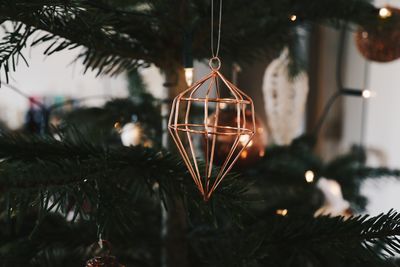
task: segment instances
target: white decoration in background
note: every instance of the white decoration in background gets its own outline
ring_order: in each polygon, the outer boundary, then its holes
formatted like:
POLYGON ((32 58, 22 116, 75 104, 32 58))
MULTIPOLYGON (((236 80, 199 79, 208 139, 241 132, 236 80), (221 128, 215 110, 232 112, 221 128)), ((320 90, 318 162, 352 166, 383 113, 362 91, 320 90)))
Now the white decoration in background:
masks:
POLYGON ((347 215, 347 211, 350 207, 349 202, 344 199, 342 193, 341 187, 337 181, 324 178, 320 178, 317 183, 317 187, 321 190, 325 198, 325 203, 320 209, 315 212, 315 216, 326 215, 336 216, 340 216, 347 215))
POLYGON ((136 146, 140 144, 141 144, 142 130, 142 129, 139 123, 128 123, 123 126, 123 127, 121 131, 121 140, 123 145, 126 146, 136 146))
POLYGON ((153 64, 151 64, 150 67, 146 68, 140 68, 139 71, 140 75, 141 75, 146 86, 146 90, 150 93, 156 98, 160 99, 164 99, 168 98, 168 91, 164 86, 165 79, 164 75, 160 72, 160 69, 153 64))
POLYGON ((289 75, 289 53, 286 47, 282 52, 279 58, 273 60, 266 70, 263 83, 263 89, 265 109, 268 120, 268 124, 272 140, 275 144, 282 145, 286 145, 290 144, 292 140, 300 134, 304 119, 304 114, 309 88, 308 79, 308 75, 304 72, 299 73, 298 76, 291 78, 289 75))

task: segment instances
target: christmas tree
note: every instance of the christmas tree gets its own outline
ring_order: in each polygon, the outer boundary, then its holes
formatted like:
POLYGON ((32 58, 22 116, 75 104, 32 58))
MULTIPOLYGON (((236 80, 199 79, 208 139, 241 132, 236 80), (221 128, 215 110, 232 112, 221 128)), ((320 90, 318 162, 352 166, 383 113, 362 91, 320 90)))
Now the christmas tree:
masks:
MULTIPOLYGON (((325 113, 314 131, 291 140, 290 144, 261 146, 259 160, 250 167, 241 166, 228 174, 208 201, 204 201, 190 177, 190 173, 175 149, 161 139, 166 101, 157 100, 147 92, 137 70, 154 64, 165 74, 165 87, 170 99, 187 88, 184 69, 192 66, 192 59, 201 61, 210 57, 210 44, 218 32, 218 22, 213 23, 215 36, 210 35, 210 22, 214 16, 210 11, 210 1, 115 0, 111 1, 89 0, 0 0, 0 16, 5 32, 0 43, 0 67, 4 76, 3 86, 7 86, 9 74, 21 64, 29 64, 29 59, 23 53, 23 47, 46 45, 45 54, 49 56, 62 50, 81 49, 79 57, 87 69, 97 70, 98 75, 125 75, 129 76, 131 97, 109 101, 103 108, 81 108, 63 115, 63 124, 53 127, 47 122, 52 109, 45 109, 46 126, 43 134, 16 133, 0 128, 0 264, 6 266, 191 266, 396 266, 395 255, 400 252, 400 214, 393 210, 377 216, 357 215, 365 210, 366 198, 360 194, 360 185, 365 179, 400 175, 400 170, 367 167, 365 148, 355 145, 349 153, 325 163, 315 152, 319 129, 324 121, 325 113), (336 211, 329 200, 329 189, 340 189, 347 204, 336 211), (125 130, 135 136, 127 136, 126 146, 122 145, 125 130)), ((224 2, 222 21, 223 29, 220 53, 225 61, 245 63, 276 57, 287 47, 288 68, 294 79, 304 68, 295 46, 298 27, 321 24, 337 27, 356 25, 366 28, 393 27, 399 18, 397 14, 385 15, 366 0, 306 0, 252 1, 236 0, 224 2)), ((343 88, 339 88, 333 99, 341 95, 366 93, 343 88)))

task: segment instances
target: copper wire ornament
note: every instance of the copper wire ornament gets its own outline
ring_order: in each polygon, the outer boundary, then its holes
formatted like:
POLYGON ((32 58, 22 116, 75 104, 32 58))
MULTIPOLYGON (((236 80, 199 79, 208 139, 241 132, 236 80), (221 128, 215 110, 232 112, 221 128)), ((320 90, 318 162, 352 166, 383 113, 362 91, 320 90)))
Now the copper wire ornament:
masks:
POLYGON ((186 165, 194 181, 205 201, 209 200, 212 194, 220 184, 227 174, 232 168, 242 152, 251 141, 255 133, 256 129, 254 106, 252 99, 244 93, 222 75, 219 71, 221 63, 218 57, 213 57, 210 61, 211 72, 179 95, 174 99, 168 125, 169 130, 186 165), (214 161, 215 152, 218 148, 220 139, 229 138, 232 140, 232 146, 230 150, 226 155, 226 159, 220 167, 215 166, 214 161), (234 108, 236 115, 235 120, 229 125, 221 125, 219 118, 223 112, 231 112, 234 108), (193 114, 199 109, 202 114, 201 119, 193 114), (249 112, 251 119, 249 122, 249 112), (202 155, 203 160, 199 160, 202 155))

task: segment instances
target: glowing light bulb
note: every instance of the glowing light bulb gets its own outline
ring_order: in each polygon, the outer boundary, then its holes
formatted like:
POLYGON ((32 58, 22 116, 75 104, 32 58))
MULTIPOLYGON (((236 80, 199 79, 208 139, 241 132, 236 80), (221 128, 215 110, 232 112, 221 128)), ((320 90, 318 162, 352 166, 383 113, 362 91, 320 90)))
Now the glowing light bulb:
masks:
POLYGON ((277 215, 286 216, 288 214, 288 210, 286 209, 278 209, 276 212, 277 215))
POLYGON ((239 141, 244 147, 247 143, 247 147, 251 147, 253 145, 253 141, 250 141, 249 143, 250 137, 249 135, 242 135, 241 137, 240 135, 239 141))
POLYGON ((293 14, 288 18, 293 22, 295 22, 297 19, 297 15, 293 14))
POLYGON ((313 171, 309 170, 305 172, 305 178, 307 182, 308 183, 312 183, 314 181, 315 175, 313 171))
POLYGON ((388 18, 392 16, 392 12, 387 8, 385 7, 380 9, 379 10, 379 14, 380 18, 384 19, 388 18))
POLYGON ((185 73, 185 79, 188 86, 191 86, 193 84, 194 74, 194 69, 192 68, 186 68, 184 69, 185 73))
POLYGON ((118 130, 119 131, 120 131, 122 127, 120 122, 115 122, 114 124, 114 128, 118 130))
POLYGON ((225 109, 229 106, 225 103, 219 103, 219 108, 221 109, 225 109))
POLYGON ((362 97, 367 99, 372 97, 372 92, 371 91, 366 89, 367 90, 363 90, 362 93, 362 97))

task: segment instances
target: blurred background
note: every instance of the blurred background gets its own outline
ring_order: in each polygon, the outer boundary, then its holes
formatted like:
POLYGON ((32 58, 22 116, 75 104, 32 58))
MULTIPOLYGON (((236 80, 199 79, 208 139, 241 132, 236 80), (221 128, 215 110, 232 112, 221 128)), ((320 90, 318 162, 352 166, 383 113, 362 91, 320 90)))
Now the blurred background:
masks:
MULTIPOLYGON (((344 87, 360 90, 368 89, 373 93, 371 98, 343 97, 335 102, 322 128, 317 151, 322 158, 328 160, 347 150, 354 144, 363 145, 367 148, 369 165, 400 168, 400 125, 396 116, 400 113, 400 106, 396 103, 400 96, 399 86, 400 82, 400 60, 384 63, 378 63, 366 60, 360 53, 356 46, 354 32, 350 31, 343 32, 322 26, 311 29, 310 33, 305 33, 304 29, 299 29, 301 42, 300 49, 305 52, 309 75, 309 91, 303 122, 299 134, 307 128, 311 129, 316 122, 326 103, 337 88, 338 71, 341 72, 344 87)), ((129 75, 124 74, 114 77, 103 76, 97 77, 95 72, 87 71, 84 76, 84 66, 75 59, 79 51, 63 51, 48 57, 43 55, 44 47, 28 48, 24 53, 29 59, 29 67, 22 64, 10 76, 10 83, 15 89, 3 85, 0 90, 0 120, 3 127, 14 130, 40 131, 41 112, 36 102, 41 103, 47 107, 53 107, 50 123, 57 125, 65 114, 77 108, 88 107, 100 107, 113 98, 125 98, 129 96, 129 75)), ((362 193, 370 199, 366 211, 372 215, 393 208, 400 210, 400 182, 388 177, 387 179, 367 180, 362 184, 362 193)), ((272 59, 251 65, 239 66, 235 65, 225 70, 228 76, 234 76, 240 88, 251 95, 259 96, 265 86, 266 70, 272 59)), ((139 70, 140 76, 147 91, 160 101, 167 98, 164 86, 164 76, 155 66, 139 70)), ((256 111, 262 125, 268 125, 265 100, 255 96, 256 111)), ((194 62, 194 81, 209 71, 207 65, 202 62, 194 62)), ((376 1, 376 6, 400 6, 400 1, 383 1, 376 1)))
MULTIPOLYGON (((367 60, 360 52, 356 45, 354 32, 358 29, 348 29, 344 32, 323 26, 316 26, 306 31, 299 27, 299 49, 305 60, 308 77, 307 82, 310 89, 305 93, 307 101, 305 112, 301 114, 301 125, 295 129, 296 135, 314 127, 331 95, 337 90, 339 75, 344 87, 362 91, 368 89, 371 93, 371 97, 365 98, 347 96, 339 98, 332 107, 320 133, 317 150, 317 154, 324 159, 329 160, 346 151, 353 145, 364 145, 367 149, 369 166, 386 166, 392 168, 400 168, 400 123, 397 118, 400 113, 398 102, 400 95, 400 59, 385 63, 379 63, 367 60)), ((100 107, 112 99, 125 98, 131 95, 129 88, 131 82, 128 74, 122 74, 115 77, 102 76, 97 77, 95 72, 88 71, 84 74, 84 68, 79 60, 73 61, 80 52, 75 50, 59 52, 49 57, 43 55, 45 47, 36 46, 23 52, 29 59, 29 67, 19 63, 18 69, 10 74, 10 84, 13 88, 3 85, 0 89, 0 119, 2 127, 15 131, 40 132, 42 116, 38 103, 51 108, 50 124, 58 125, 65 115, 75 109, 85 107, 100 107)), ((268 135, 268 143, 275 139, 270 132, 271 124, 268 120, 265 90, 268 86, 266 78, 269 68, 275 59, 257 62, 251 65, 227 64, 223 72, 255 100, 257 116, 268 135)), ((367 212, 374 215, 392 208, 400 210, 400 182, 388 177, 387 179, 367 180, 362 184, 362 193, 369 198, 367 212)), ((139 76, 147 91, 162 103, 167 98, 163 75, 155 66, 139 69, 139 76)), ((208 66, 203 62, 194 62, 194 80, 201 78, 208 70, 208 66)), ((386 6, 400 7, 400 1, 382 1, 376 1, 376 6, 386 6)))

